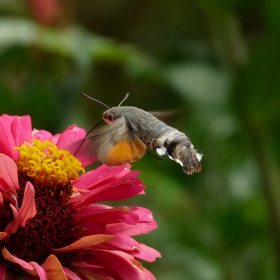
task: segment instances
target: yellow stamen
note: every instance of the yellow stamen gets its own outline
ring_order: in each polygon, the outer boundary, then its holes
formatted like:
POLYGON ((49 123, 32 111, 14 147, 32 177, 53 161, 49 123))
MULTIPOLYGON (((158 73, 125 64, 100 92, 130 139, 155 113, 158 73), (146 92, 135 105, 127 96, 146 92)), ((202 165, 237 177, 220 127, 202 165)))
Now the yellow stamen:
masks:
POLYGON ((15 150, 19 150, 19 160, 17 164, 19 171, 24 173, 35 180, 37 183, 41 183, 45 185, 57 185, 63 186, 69 182, 70 180, 74 180, 78 179, 78 173, 80 172, 84 173, 85 171, 83 167, 81 166, 81 162, 76 158, 68 151, 64 150, 59 150, 56 145, 49 141, 45 141, 43 142, 39 140, 34 139, 29 143, 23 143, 21 147, 16 147, 15 150))

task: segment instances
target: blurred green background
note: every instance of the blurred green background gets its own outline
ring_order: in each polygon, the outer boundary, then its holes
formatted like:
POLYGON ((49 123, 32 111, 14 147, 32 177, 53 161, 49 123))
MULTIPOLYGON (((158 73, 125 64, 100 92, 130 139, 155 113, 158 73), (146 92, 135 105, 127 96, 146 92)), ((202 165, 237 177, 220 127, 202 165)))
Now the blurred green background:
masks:
POLYGON ((279 139, 280 129, 280 0, 177 0, 107 1, 93 0, 74 1, 46 0, 0 0, 0 114, 31 115, 34 127, 57 133, 74 123, 89 130, 98 122, 105 108, 80 96, 78 92, 84 92, 110 106, 117 106, 128 91, 131 95, 124 105, 132 105, 147 110, 159 111, 174 110, 178 112, 169 124, 186 133, 199 151, 204 154, 201 173, 190 176, 185 175, 179 165, 165 157, 163 161, 158 161, 148 155, 132 165, 132 169, 138 169, 146 186, 146 195, 123 202, 127 205, 141 205, 151 209, 158 223, 158 230, 138 239, 162 252, 162 258, 151 264, 145 264, 159 280, 179 279, 206 280, 280 279, 280 191, 279 187, 280 153, 279 139))

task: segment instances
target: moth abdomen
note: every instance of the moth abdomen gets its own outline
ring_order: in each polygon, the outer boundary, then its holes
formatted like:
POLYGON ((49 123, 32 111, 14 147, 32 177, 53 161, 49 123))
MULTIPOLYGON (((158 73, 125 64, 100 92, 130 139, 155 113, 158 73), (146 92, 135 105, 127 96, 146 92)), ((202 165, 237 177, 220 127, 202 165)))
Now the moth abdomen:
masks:
POLYGON ((168 155, 170 159, 174 160, 182 166, 184 173, 191 174, 195 172, 200 172, 202 168, 200 162, 202 155, 197 153, 188 137, 184 134, 175 129, 174 129, 166 139, 161 149, 168 155))

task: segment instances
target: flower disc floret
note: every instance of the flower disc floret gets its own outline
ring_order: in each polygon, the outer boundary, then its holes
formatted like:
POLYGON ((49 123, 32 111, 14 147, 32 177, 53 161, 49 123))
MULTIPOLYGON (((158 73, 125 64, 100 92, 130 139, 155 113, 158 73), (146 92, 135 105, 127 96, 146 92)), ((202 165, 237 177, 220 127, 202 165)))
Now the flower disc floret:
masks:
POLYGON ((25 173, 28 176, 32 178, 36 183, 40 183, 48 186, 54 185, 58 186, 59 185, 63 186, 71 180, 77 180, 79 176, 79 172, 85 173, 85 171, 81 165, 81 162, 66 150, 58 149, 56 145, 49 141, 48 140, 43 142, 40 140, 33 139, 30 143, 23 143, 20 147, 14 148, 19 151, 18 171, 25 173))

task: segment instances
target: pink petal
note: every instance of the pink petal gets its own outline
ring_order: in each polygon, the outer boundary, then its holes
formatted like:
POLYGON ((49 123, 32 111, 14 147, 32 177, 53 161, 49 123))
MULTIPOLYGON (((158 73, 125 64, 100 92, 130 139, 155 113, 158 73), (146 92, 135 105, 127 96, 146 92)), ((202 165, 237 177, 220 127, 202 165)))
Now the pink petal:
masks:
MULTIPOLYGON (((38 276, 41 280, 56 279, 67 279, 65 278, 48 278, 48 274, 45 270, 44 268, 39 265, 35 262, 33 262, 27 263, 26 261, 22 260, 11 254, 9 252, 5 247, 2 251, 2 254, 4 258, 5 259, 12 262, 20 265, 23 270, 30 274, 37 279, 38 276)), ((35 278, 30 278, 29 276, 29 279, 33 279, 35 278)))
POLYGON ((85 139, 81 139, 68 145, 65 149, 70 151, 71 153, 75 155, 75 157, 81 161, 83 166, 87 166, 93 163, 98 160, 97 156, 95 154, 92 150, 92 145, 91 141, 87 138, 83 138, 85 139))
POLYGON ((2 264, 0 266, 0 280, 4 280, 6 275, 6 263, 2 264))
POLYGON ((65 149, 69 151, 70 153, 74 154, 77 150, 80 144, 80 143, 84 138, 86 134, 85 130, 75 125, 70 125, 72 126, 67 127, 65 131, 60 135, 56 144, 57 145, 59 149, 65 149))
POLYGON ((101 262, 99 259, 95 258, 91 260, 82 260, 76 263, 72 263, 72 265, 78 273, 82 276, 86 277, 86 276, 91 278, 84 278, 87 279, 101 279, 106 280, 104 279, 113 280, 121 280, 120 276, 111 268, 106 265, 106 263, 102 262, 102 265, 98 264, 101 262))
POLYGON ((11 127, 12 123, 18 116, 13 116, 5 114, 4 113, 1 117, 0 115, 0 119, 2 119, 6 122, 9 127, 11 127))
POLYGON ((78 276, 78 275, 69 269, 65 267, 63 267, 63 270, 68 280, 83 280, 79 277, 78 276))
POLYGON ((67 280, 61 264, 55 255, 50 255, 42 265, 42 267, 45 271, 47 274, 47 279, 63 280, 67 280))
POLYGON ((37 139, 42 141, 51 140, 53 136, 52 135, 50 132, 43 130, 41 130, 33 129, 31 133, 32 138, 37 139))
POLYGON ((2 152, 10 157, 17 162, 19 151, 14 151, 13 147, 20 146, 25 141, 30 141, 31 135, 31 120, 29 116, 21 116, 23 117, 15 116, 11 116, 3 115, 0 119, 0 129, 1 135, 0 139, 1 147, 1 152, 2 152))
POLYGON ((112 209, 114 208, 111 206, 100 204, 91 204, 93 205, 89 205, 85 210, 82 211, 85 211, 85 216, 88 213, 90 213, 91 211, 94 212, 102 211, 112 209), (87 212, 88 207, 90 210, 89 211, 89 212, 87 212))
POLYGON ((67 128, 61 135, 57 142, 58 149, 59 148, 68 150, 71 154, 75 154, 76 158, 81 161, 81 162, 84 167, 96 161, 96 157, 92 154, 87 151, 89 150, 81 150, 80 148, 84 146, 85 141, 89 140, 87 139, 84 140, 86 134, 85 130, 75 125, 72 125, 67 128))
POLYGON ((3 239, 7 242, 9 239, 10 235, 16 232, 18 228, 18 213, 15 207, 11 204, 10 205, 10 206, 12 210, 14 218, 14 220, 8 224, 4 230, 7 234, 5 238, 3 239))
POLYGON ((152 248, 145 245, 146 244, 139 243, 138 246, 139 250, 132 253, 131 254, 135 257, 139 259, 141 259, 150 262, 154 262, 156 259, 161 257, 161 254, 156 250, 152 248))
POLYGON ((0 240, 1 240, 8 234, 6 232, 0 232, 0 240))
POLYGON ((73 262, 72 260, 72 265, 75 265, 79 263, 79 266, 82 263, 86 264, 88 266, 94 265, 95 267, 99 266, 100 267, 106 265, 103 261, 97 258, 92 254, 87 254, 83 253, 78 255, 78 259, 77 257, 73 262))
POLYGON ((130 206, 134 211, 134 213, 138 215, 139 218, 139 222, 148 222, 148 223, 152 221, 153 220, 154 220, 152 212, 148 209, 141 207, 134 206, 130 206))
POLYGON ((80 176, 79 180, 73 182, 73 184, 76 188, 81 189, 85 188, 87 189, 91 189, 113 182, 118 179, 121 178, 130 172, 129 167, 130 169, 130 165, 126 164, 128 165, 124 165, 115 167, 108 167, 104 165, 102 165, 96 169, 91 171, 87 172, 81 176, 80 176))
POLYGON ((94 221, 88 220, 85 221, 81 223, 79 221, 79 225, 80 224, 86 229, 85 234, 86 235, 92 235, 105 234, 106 232, 106 225, 101 222, 102 221, 98 221, 92 220, 94 221))
POLYGON ((10 188, 3 178, 0 177, 0 191, 3 192, 6 190, 10 189, 10 188))
POLYGON ((86 236, 81 238, 77 241, 65 247, 57 249, 52 249, 53 252, 63 252, 72 251, 87 247, 103 243, 113 238, 113 236, 105 235, 103 235, 99 234, 101 235, 96 235, 86 236))
POLYGON ((22 269, 26 270, 24 271, 29 271, 29 272, 33 270, 34 270, 33 266, 23 260, 22 260, 11 254, 10 255, 9 251, 5 248, 2 249, 2 254, 4 258, 5 259, 12 262, 20 265, 22 269))
POLYGON ((123 280, 135 280, 144 279, 143 275, 144 273, 144 269, 141 264, 133 259, 130 255, 123 252, 109 250, 111 251, 101 250, 94 250, 94 256, 99 258, 105 262, 111 267, 121 276, 123 280))
POLYGON ((16 145, 15 144, 15 140, 11 132, 11 124, 12 122, 17 116, 9 118, 0 117, 0 153, 2 153, 15 160, 17 160, 17 157, 13 150, 16 145))
MULTIPOLYGON (((60 149, 64 149, 70 145, 71 144, 84 138, 86 134, 85 130, 75 125, 70 125, 72 126, 67 127, 65 131, 61 134, 59 139, 57 143, 57 147, 60 149)), ((69 150, 69 152, 73 153, 76 151, 74 150, 69 150)))
POLYGON ((81 208, 95 202, 121 200, 129 198, 139 194, 145 187, 138 178, 126 178, 119 182, 113 182, 107 185, 101 187, 93 191, 84 194, 78 197, 71 199, 69 203, 73 203, 74 209, 81 208))
POLYGON ((10 189, 5 190, 3 194, 3 197, 8 201, 10 201, 13 206, 18 210, 18 201, 17 203, 18 196, 17 192, 13 189, 9 188, 10 189))
POLYGON ((51 142, 55 144, 57 144, 58 141, 61 135, 62 134, 56 134, 51 138, 53 139, 50 139, 51 142))
POLYGON ((148 270, 144 268, 144 279, 147 280, 156 280, 155 276, 148 270))
POLYGON ((48 280, 46 271, 37 263, 35 262, 31 262, 28 264, 31 264, 34 268, 34 269, 37 273, 40 279, 41 280, 48 280))
POLYGON ((117 249, 125 251, 135 251, 139 252, 140 248, 140 246, 138 242, 132 238, 128 236, 124 235, 120 235, 116 236, 107 242, 107 244, 109 244, 113 246, 117 249))
POLYGON ((136 224, 139 222, 139 218, 137 214, 136 215, 130 207, 122 206, 104 210, 93 210, 95 209, 95 205, 91 205, 89 206, 83 210, 73 215, 78 217, 82 219, 83 220, 97 220, 101 221, 106 224, 110 223, 121 222, 119 221, 125 222, 129 224, 136 224))
POLYGON ((29 182, 28 181, 25 187, 24 195, 22 205, 19 211, 19 226, 20 226, 24 227, 29 220, 33 218, 36 214, 37 213, 36 209, 35 198, 35 191, 33 185, 29 182))
POLYGON ((155 221, 153 220, 152 222, 148 223, 139 223, 136 225, 130 225, 123 223, 119 223, 111 224, 107 225, 107 229, 106 234, 112 235, 121 234, 131 236, 144 234, 149 232, 157 228, 157 225, 155 221))
POLYGON ((13 121, 11 125, 11 131, 13 135, 15 142, 15 146, 19 147, 25 142, 29 142, 31 139, 31 133, 32 127, 31 120, 30 116, 24 116, 20 117, 16 117, 13 121))
POLYGON ((3 154, 0 154, 0 177, 3 178, 9 187, 14 189, 17 190, 19 189, 18 176, 16 163, 9 157, 3 154))

